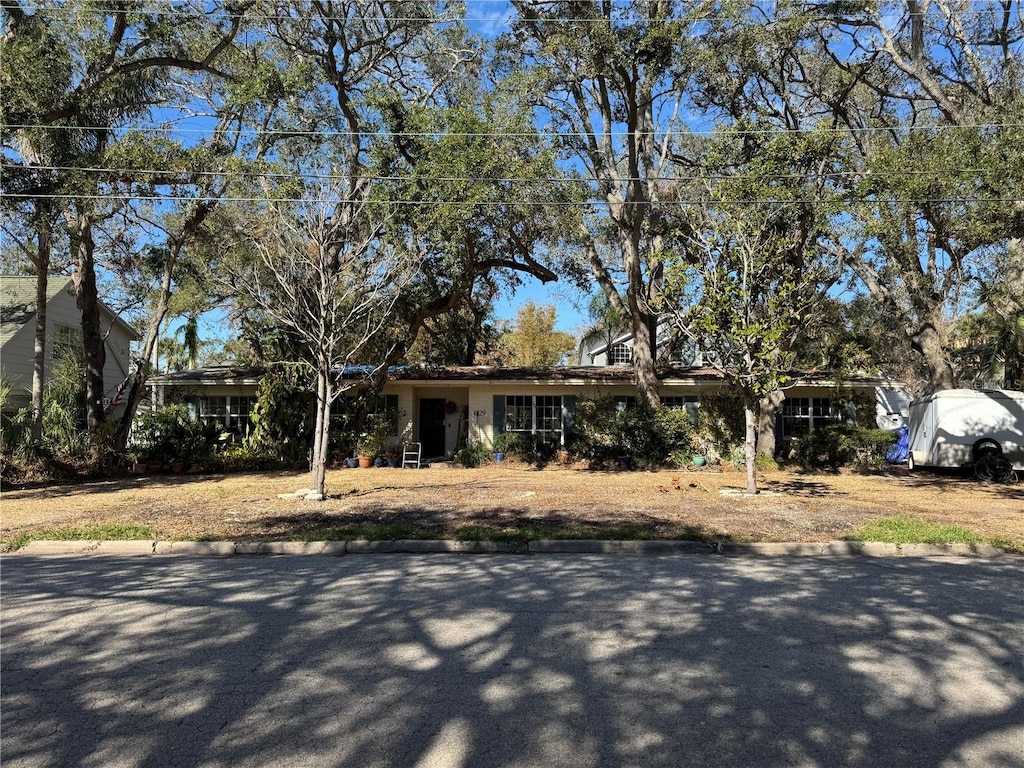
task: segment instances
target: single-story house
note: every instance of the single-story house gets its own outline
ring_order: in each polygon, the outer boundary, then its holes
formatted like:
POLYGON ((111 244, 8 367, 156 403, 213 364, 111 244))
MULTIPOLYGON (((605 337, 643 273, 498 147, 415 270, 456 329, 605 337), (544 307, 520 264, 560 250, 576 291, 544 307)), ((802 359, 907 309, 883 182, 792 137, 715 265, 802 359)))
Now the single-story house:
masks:
MULTIPOLYGON (((36 316, 36 277, 0 276, 0 376, 13 386, 7 407, 16 409, 30 405, 33 375, 36 316)), ((82 350, 81 312, 78 308, 72 278, 51 276, 47 283, 45 369, 48 378, 54 367, 54 350, 66 345, 82 350)), ((130 343, 140 337, 137 331, 101 302, 100 309, 106 349, 104 380, 107 389, 106 398, 111 400, 130 372, 130 343)))
MULTIPOLYGON (((496 435, 505 432, 555 433, 563 444, 572 429, 576 398, 610 397, 624 404, 636 398, 635 372, 629 366, 590 366, 511 368, 483 366, 414 366, 391 369, 382 392, 383 404, 401 414, 393 433, 395 442, 414 440, 422 443, 424 456, 435 457, 450 455, 462 445, 491 444, 496 435)), ((245 433, 263 368, 216 366, 158 376, 151 381, 162 389, 165 401, 185 401, 200 418, 218 421, 230 430, 245 433)), ((843 416, 837 406, 838 384, 826 377, 809 374, 795 380, 778 410, 777 435, 783 442, 843 416)), ((708 367, 660 369, 660 395, 665 406, 685 408, 695 415, 701 397, 725 391, 722 375, 708 367)), ((890 394, 902 392, 901 386, 878 378, 864 377, 842 381, 842 391, 856 393, 875 401, 878 425, 893 428, 904 414, 891 412, 890 394)))

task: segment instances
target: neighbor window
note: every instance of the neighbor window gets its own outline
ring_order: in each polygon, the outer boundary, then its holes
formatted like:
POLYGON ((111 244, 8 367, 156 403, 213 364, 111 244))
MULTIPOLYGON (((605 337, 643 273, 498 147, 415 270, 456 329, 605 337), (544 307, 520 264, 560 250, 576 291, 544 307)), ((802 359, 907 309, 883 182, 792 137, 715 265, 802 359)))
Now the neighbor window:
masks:
POLYGON ((685 410, 688 414, 691 420, 696 424, 699 405, 699 399, 695 396, 663 396, 660 399, 662 407, 673 410, 685 410))
POLYGON ((255 404, 256 398, 252 396, 232 396, 229 398, 228 411, 229 417, 228 422, 228 426, 242 435, 247 435, 251 427, 250 411, 255 404))
POLYGON ((199 398, 199 418, 206 423, 213 423, 222 426, 226 426, 227 408, 227 400, 226 396, 207 396, 199 398))
POLYGON ((81 328, 59 324, 54 327, 54 339, 53 354, 54 358, 60 358, 64 356, 71 355, 77 358, 84 359, 84 348, 83 337, 81 328))
POLYGON ((611 346, 609 354, 609 364, 614 365, 632 365, 632 348, 628 345, 624 343, 618 343, 611 346))

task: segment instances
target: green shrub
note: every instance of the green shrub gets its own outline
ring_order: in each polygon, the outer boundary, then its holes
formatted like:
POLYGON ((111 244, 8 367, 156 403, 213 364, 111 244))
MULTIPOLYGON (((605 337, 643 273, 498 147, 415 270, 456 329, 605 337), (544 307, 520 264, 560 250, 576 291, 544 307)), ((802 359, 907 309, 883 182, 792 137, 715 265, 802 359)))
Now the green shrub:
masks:
POLYGON ((716 451, 724 455, 728 454, 731 446, 745 443, 745 420, 743 400, 740 396, 726 393, 700 395, 697 427, 700 433, 708 437, 716 451))
POLYGON ((793 456, 804 469, 825 468, 836 468, 842 466, 850 466, 863 469, 883 466, 888 450, 896 440, 895 433, 881 429, 872 429, 849 424, 833 424, 810 432, 794 445, 793 456))
MULTIPOLYGON (((273 456, 279 460, 275 463, 303 467, 308 461, 308 455, 313 443, 315 392, 310 371, 298 365, 280 365, 268 369, 260 380, 250 417, 252 426, 250 433, 243 442, 251 455, 263 458, 273 456)), ((352 446, 330 440, 329 451, 336 454, 344 450, 351 450, 352 446)))
POLYGON ((284 465, 280 457, 271 452, 259 452, 243 444, 230 446, 219 452, 211 455, 205 464, 207 468, 215 471, 234 472, 259 471, 283 468, 284 465))
POLYGON ((457 452, 454 459, 460 464, 465 467, 474 468, 490 461, 492 454, 491 450, 483 443, 477 443, 463 447, 457 452))
POLYGON ((494 452, 503 454, 507 457, 521 459, 532 455, 528 441, 524 439, 523 433, 513 432, 498 434, 493 441, 494 452))
POLYGON ((54 363, 44 393, 43 416, 43 440, 56 456, 68 458, 82 458, 89 452, 89 437, 87 428, 85 371, 85 364, 81 354, 67 348, 54 350, 54 363))
POLYGON ((167 462, 176 459, 188 462, 207 460, 219 436, 219 426, 212 423, 205 423, 193 417, 185 405, 175 403, 156 411, 149 411, 139 414, 134 421, 128 450, 138 455, 141 459, 167 462))
POLYGON ((502 453, 511 458, 521 461, 539 464, 550 462, 561 447, 560 437, 559 433, 545 432, 534 434, 526 432, 506 432, 496 436, 493 442, 493 451, 502 453))
POLYGON ((608 462, 627 456, 637 467, 651 469, 675 462, 677 451, 692 457, 692 446, 695 430, 687 411, 665 408, 654 410, 642 402, 620 410, 611 398, 589 399, 580 398, 577 402, 575 423, 577 434, 572 443, 572 452, 595 462, 608 462))
POLYGON ((9 381, 0 379, 0 456, 27 459, 30 451, 29 439, 30 433, 31 408, 23 408, 16 411, 9 408, 8 403, 13 387, 9 381))

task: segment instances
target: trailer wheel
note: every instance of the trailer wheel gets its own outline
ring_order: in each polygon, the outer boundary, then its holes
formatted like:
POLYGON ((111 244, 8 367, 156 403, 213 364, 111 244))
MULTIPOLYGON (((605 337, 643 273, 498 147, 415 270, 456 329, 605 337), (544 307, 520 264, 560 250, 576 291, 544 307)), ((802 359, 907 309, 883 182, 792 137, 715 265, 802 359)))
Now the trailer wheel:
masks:
POLYGON ((983 457, 990 454, 1001 455, 1002 451, 1001 444, 990 438, 985 438, 976 442, 972 448, 972 453, 973 461, 976 463, 983 457))

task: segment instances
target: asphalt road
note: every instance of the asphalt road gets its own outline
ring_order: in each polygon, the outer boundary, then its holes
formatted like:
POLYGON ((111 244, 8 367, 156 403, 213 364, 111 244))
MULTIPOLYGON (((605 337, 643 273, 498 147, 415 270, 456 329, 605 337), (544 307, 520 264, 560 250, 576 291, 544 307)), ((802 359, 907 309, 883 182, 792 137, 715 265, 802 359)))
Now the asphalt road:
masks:
POLYGON ((1024 766, 1024 561, 681 557, 385 555, 381 556, 225 558, 5 558, 2 564, 2 762, 5 768, 28 766, 453 766, 829 766, 1024 766))

